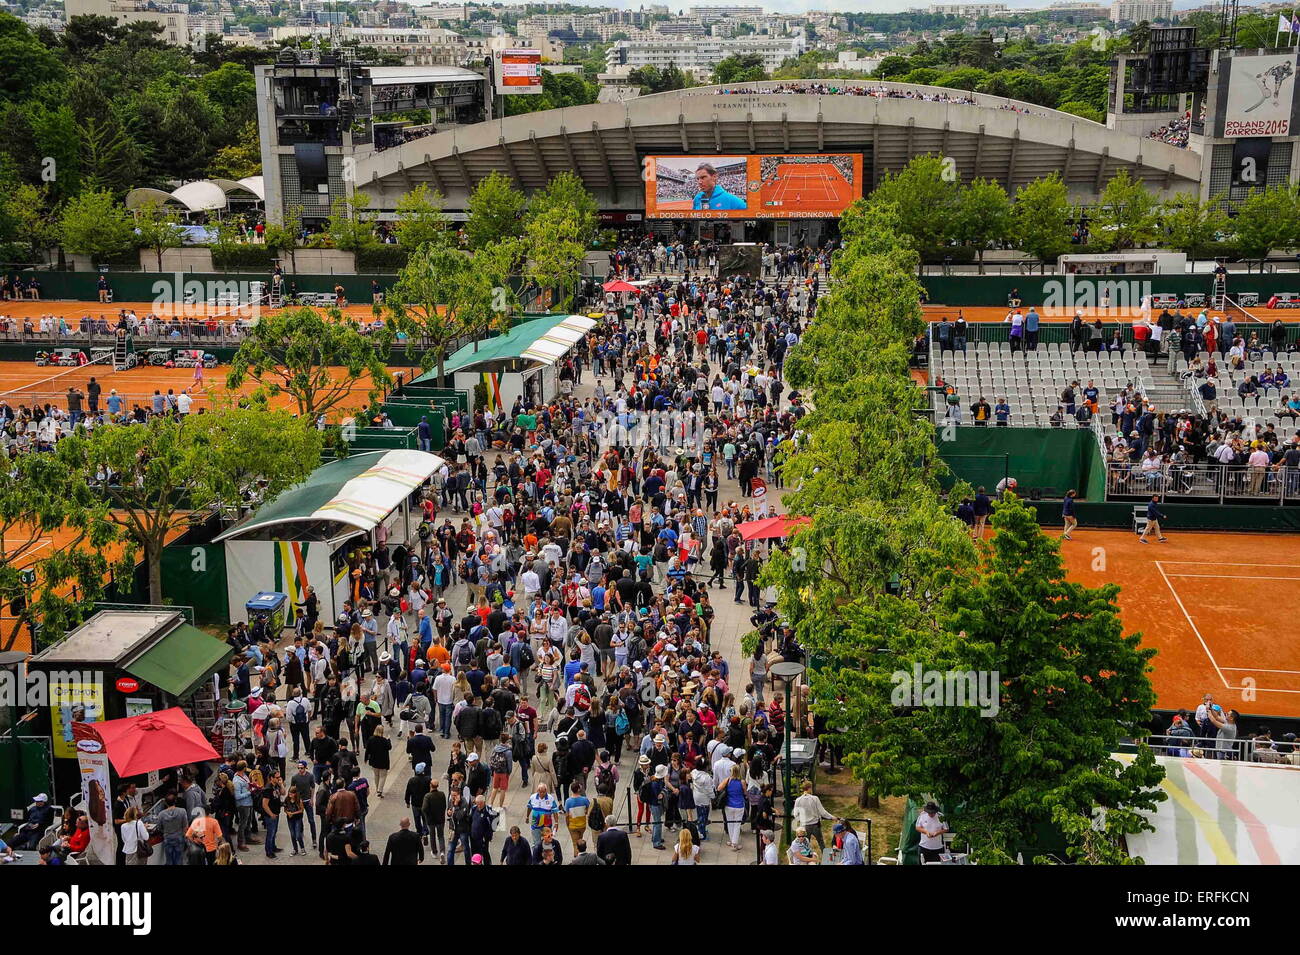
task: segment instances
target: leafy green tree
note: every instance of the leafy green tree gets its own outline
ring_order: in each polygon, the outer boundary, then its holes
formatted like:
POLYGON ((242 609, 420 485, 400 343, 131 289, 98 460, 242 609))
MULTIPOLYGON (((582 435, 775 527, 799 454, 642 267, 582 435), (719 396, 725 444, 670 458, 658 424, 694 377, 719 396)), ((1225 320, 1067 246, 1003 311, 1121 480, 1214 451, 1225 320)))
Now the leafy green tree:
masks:
POLYGON ((576 224, 575 239, 585 247, 589 246, 599 233, 599 206, 597 200, 586 188, 581 178, 575 173, 566 171, 552 178, 545 187, 535 192, 529 199, 527 216, 532 219, 558 208, 573 217, 576 224))
POLYGON ((112 195, 106 191, 88 190, 81 193, 64 205, 58 224, 58 235, 65 250, 70 253, 90 256, 96 259, 110 258, 132 248, 136 243, 133 224, 124 208, 115 202, 112 195))
POLYGON ((397 280, 384 297, 390 331, 406 338, 406 355, 426 372, 436 368, 439 388, 445 385, 445 363, 452 343, 463 336, 472 335, 490 327, 507 301, 484 262, 492 257, 491 251, 471 254, 437 244, 424 244, 412 253, 406 266, 399 271, 397 280))
POLYGON ((177 531, 203 520, 209 508, 238 501, 258 482, 267 500, 306 478, 318 463, 323 438, 311 419, 263 409, 226 409, 184 416, 159 416, 140 426, 99 428, 62 439, 59 449, 87 482, 96 474, 108 471, 119 478, 102 486, 108 505, 107 516, 142 553, 148 569, 150 603, 162 604, 165 598, 161 575, 161 554, 169 538, 177 531))
POLYGON ((955 238, 965 244, 974 246, 977 250, 979 271, 982 275, 984 269, 983 256, 986 249, 1004 240, 1010 235, 1012 223, 1011 202, 1001 184, 992 180, 976 179, 960 191, 953 228, 955 238))
POLYGON ((441 245, 448 241, 448 217, 442 212, 443 200, 441 194, 424 184, 406 193, 399 199, 396 209, 395 230, 399 245, 411 251, 417 250, 427 244, 441 245))
POLYGON ((150 249, 156 255, 158 271, 162 271, 162 256, 167 249, 178 248, 182 245, 184 234, 179 217, 176 213, 154 200, 149 200, 135 212, 135 228, 138 233, 141 247, 150 249))
POLYGON ((671 63, 662 70, 652 66, 644 66, 631 71, 628 78, 630 84, 639 86, 643 95, 680 90, 693 85, 689 77, 676 65, 671 63))
POLYGON ((22 101, 37 94, 41 87, 59 81, 64 75, 64 67, 55 54, 41 43, 20 20, 8 13, 0 14, 0 99, 22 101))
POLYGON ((1193 264, 1208 251, 1215 239, 1215 235, 1226 227, 1227 219, 1221 199, 1217 196, 1205 201, 1194 195, 1179 194, 1164 204, 1160 217, 1167 232, 1167 241, 1170 248, 1186 253, 1193 264))
POLYGON ((209 176, 237 180, 261 174, 261 160, 260 145, 256 121, 252 121, 242 126, 235 141, 231 142, 217 150, 208 168, 209 176))
POLYGON ((366 213, 370 203, 370 198, 366 193, 358 192, 348 197, 340 197, 333 200, 327 226, 327 233, 334 248, 346 251, 357 252, 377 245, 378 241, 374 236, 371 223, 366 213))
POLYGON ((1159 204, 1143 182, 1131 178, 1127 170, 1121 170, 1107 184, 1102 193, 1090 232, 1097 244, 1105 250, 1126 250, 1140 247, 1155 241, 1158 234, 1159 204))
POLYGON ((934 156, 921 156, 913 159, 900 171, 885 176, 870 197, 871 203, 895 205, 900 228, 922 255, 933 253, 951 238, 951 224, 958 198, 958 186, 955 167, 934 156))
POLYGON ((267 222, 264 229, 263 241, 269 251, 278 259, 288 255, 292 268, 296 270, 296 251, 301 230, 301 222, 303 209, 302 205, 294 205, 285 210, 281 223, 267 222))
POLYGON ((1297 219, 1300 209, 1296 193, 1290 188, 1278 185, 1262 189, 1252 189, 1240 206, 1235 221, 1236 239, 1243 258, 1258 261, 1262 273, 1264 262, 1273 249, 1287 247, 1298 239, 1297 219))
POLYGON ((61 441, 53 453, 19 455, 0 469, 0 605, 8 610, 0 624, 0 651, 13 650, 23 630, 40 631, 57 637, 80 622, 94 602, 103 598, 109 573, 115 569, 128 575, 133 565, 128 548, 118 562, 106 555, 120 544, 120 534, 108 515, 107 505, 81 471, 73 465, 61 441), (64 542, 54 551, 45 548, 54 532, 61 532, 64 542), (22 571, 35 574, 34 584, 27 584, 22 571))
POLYGON ((469 244, 472 249, 478 249, 506 238, 522 236, 523 226, 522 220, 527 202, 522 192, 515 188, 508 176, 498 172, 492 172, 478 183, 470 195, 468 202, 468 217, 465 228, 469 244))
POLYGON ((526 276, 543 288, 557 289, 560 300, 553 305, 558 310, 566 309, 579 280, 587 248, 580 239, 582 227, 573 211, 554 206, 528 217, 525 226, 525 240, 528 258, 526 276))
POLYGON ((3 201, 4 216, 10 224, 14 240, 26 247, 30 262, 39 260, 54 240, 55 230, 49 214, 47 189, 26 183, 11 186, 7 197, 3 201))
POLYGON ((336 309, 324 314, 313 308, 296 308, 261 316, 242 342, 233 359, 226 380, 232 391, 249 379, 259 384, 260 397, 271 398, 284 393, 294 399, 299 417, 314 421, 316 417, 363 407, 356 394, 360 386, 369 385, 364 404, 371 403, 391 380, 382 357, 391 341, 387 332, 365 333, 355 320, 345 318, 336 309))
POLYGON ((1097 123, 1104 123, 1105 117, 1104 112, 1085 102, 1075 101, 1068 101, 1060 104, 1057 108, 1062 112, 1073 114, 1097 123))
POLYGON ((765 80, 767 76, 762 57, 756 54, 737 54, 724 58, 712 69, 713 84, 724 85, 765 80))
POLYGON ((1049 261, 1053 261, 1070 247, 1071 235, 1069 224, 1070 205, 1066 188, 1058 172, 1028 184, 1017 192, 1012 211, 1012 235, 1018 249, 1040 260, 1044 271, 1049 261))

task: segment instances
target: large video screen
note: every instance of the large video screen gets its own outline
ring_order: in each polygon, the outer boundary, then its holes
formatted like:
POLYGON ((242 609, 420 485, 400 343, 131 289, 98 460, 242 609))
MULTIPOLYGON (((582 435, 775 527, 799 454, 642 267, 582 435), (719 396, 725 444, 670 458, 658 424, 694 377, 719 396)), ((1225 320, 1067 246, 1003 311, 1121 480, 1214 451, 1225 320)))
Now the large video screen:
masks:
POLYGON ((785 155, 733 155, 655 156, 646 158, 646 218, 675 219, 698 218, 752 219, 761 218, 826 218, 840 215, 849 204, 862 196, 862 158, 860 154, 793 154, 785 155))

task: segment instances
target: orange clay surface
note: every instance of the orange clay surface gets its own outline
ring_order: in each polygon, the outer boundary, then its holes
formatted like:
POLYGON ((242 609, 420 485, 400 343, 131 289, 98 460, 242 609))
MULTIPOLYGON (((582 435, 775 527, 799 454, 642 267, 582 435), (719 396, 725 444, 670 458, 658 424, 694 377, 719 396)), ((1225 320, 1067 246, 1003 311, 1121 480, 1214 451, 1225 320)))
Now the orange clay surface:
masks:
POLYGON ((1152 677, 1160 709, 1194 708, 1204 693, 1212 693, 1217 703, 1249 715, 1292 716, 1300 711, 1300 623, 1284 610, 1300 599, 1300 535, 1180 532, 1173 521, 1165 529, 1169 542, 1141 544, 1132 532, 1075 530, 1070 541, 1062 541, 1062 552, 1070 578, 1089 587, 1111 582, 1121 585, 1119 601, 1125 632, 1140 632, 1143 645, 1157 649, 1152 677))

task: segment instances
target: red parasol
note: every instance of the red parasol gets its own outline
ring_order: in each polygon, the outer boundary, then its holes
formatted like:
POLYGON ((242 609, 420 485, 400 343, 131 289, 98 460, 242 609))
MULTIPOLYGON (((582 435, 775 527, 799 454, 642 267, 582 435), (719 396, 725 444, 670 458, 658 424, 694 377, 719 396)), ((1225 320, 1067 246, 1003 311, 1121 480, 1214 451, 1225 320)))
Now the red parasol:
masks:
POLYGON ((630 293, 634 293, 640 291, 637 287, 621 279, 617 279, 603 284, 603 290, 607 292, 630 293))
POLYGON ((103 742, 114 768, 123 777, 140 775, 189 763, 220 759, 203 733, 178 706, 162 711, 93 724, 95 730, 103 742))
POLYGON ((810 517, 775 516, 739 524, 737 528, 745 541, 784 538, 798 528, 810 524, 810 517))

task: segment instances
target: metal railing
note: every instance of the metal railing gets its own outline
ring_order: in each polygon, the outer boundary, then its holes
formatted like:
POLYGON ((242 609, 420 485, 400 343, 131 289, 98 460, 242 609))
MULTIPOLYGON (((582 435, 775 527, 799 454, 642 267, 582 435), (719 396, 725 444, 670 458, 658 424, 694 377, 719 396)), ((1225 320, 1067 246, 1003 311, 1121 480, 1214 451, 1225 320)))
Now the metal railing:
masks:
POLYGON ((1248 500, 1282 504, 1300 504, 1300 468, 1268 467, 1253 467, 1246 465, 1194 464, 1163 464, 1154 468, 1144 468, 1141 463, 1108 462, 1106 472, 1106 500, 1147 499, 1154 495, 1163 500, 1191 499, 1223 503, 1248 500))
MULTIPOLYGON (((1226 739, 1211 737, 1164 735, 1153 735, 1142 740, 1158 755, 1192 758, 1218 759, 1262 763, 1279 766, 1290 769, 1300 769, 1300 748, 1293 744, 1265 739, 1246 738, 1226 739)), ((1130 751, 1136 748, 1136 744, 1124 744, 1120 751, 1130 751)))

